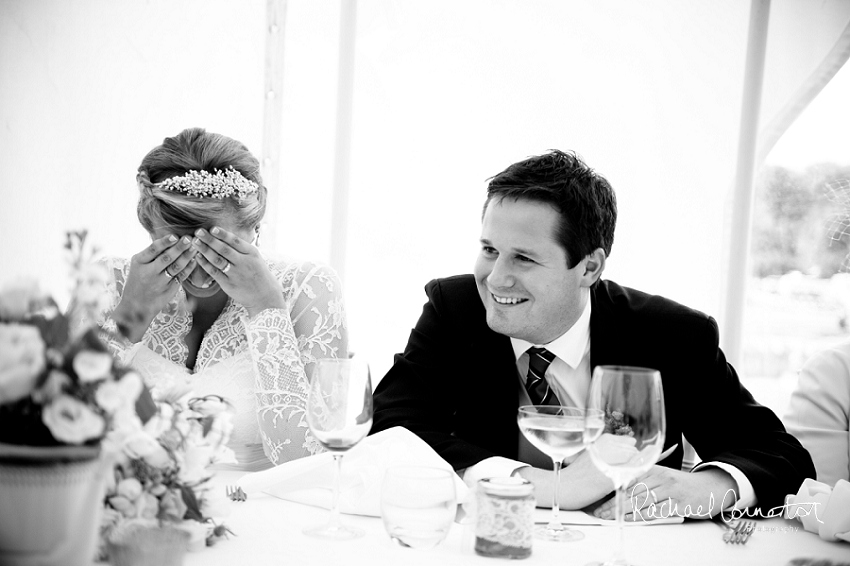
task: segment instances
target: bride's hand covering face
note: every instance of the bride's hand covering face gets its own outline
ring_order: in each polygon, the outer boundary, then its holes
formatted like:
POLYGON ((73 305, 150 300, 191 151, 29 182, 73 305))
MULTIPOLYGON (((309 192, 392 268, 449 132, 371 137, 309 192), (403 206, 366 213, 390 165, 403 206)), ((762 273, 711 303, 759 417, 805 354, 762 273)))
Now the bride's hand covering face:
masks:
POLYGON ((285 302, 279 283, 269 270, 265 261, 258 251, 256 247, 234 234, 216 226, 209 231, 202 229, 197 230, 192 245, 198 253, 196 257, 197 262, 232 299, 244 306, 251 317, 268 308, 284 308, 285 302))
POLYGON ((163 309, 176 292, 178 282, 184 281, 196 267, 196 250, 192 248, 190 237, 179 238, 172 233, 152 241, 151 245, 132 257, 129 275, 125 285, 121 303, 116 310, 113 316, 122 323, 122 331, 132 340, 138 340, 158 312, 163 309))

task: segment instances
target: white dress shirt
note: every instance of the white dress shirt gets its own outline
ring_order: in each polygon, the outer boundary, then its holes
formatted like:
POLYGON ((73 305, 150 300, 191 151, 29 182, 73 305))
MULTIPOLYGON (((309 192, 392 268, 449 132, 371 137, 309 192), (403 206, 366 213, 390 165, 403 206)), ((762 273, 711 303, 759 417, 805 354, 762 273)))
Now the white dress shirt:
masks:
MULTIPOLYGON (((544 347, 557 356, 545 371, 545 378, 562 405, 584 408, 589 390, 591 379, 590 356, 590 326, 591 304, 589 300, 578 320, 567 332, 546 345, 536 345, 517 338, 510 338, 517 361, 518 379, 518 406, 531 403, 525 388, 529 361, 527 350, 531 347, 544 347)), ((530 466, 529 461, 543 468, 548 458, 528 443, 520 433, 519 454, 524 461, 519 461, 497 456, 485 459, 466 469, 463 474, 464 483, 473 488, 479 479, 490 477, 509 476, 521 469, 530 466)), ((742 508, 756 504, 756 498, 752 485, 743 473, 735 467, 721 462, 704 462, 694 467, 694 471, 707 466, 715 466, 728 472, 738 484, 736 508, 742 508)))

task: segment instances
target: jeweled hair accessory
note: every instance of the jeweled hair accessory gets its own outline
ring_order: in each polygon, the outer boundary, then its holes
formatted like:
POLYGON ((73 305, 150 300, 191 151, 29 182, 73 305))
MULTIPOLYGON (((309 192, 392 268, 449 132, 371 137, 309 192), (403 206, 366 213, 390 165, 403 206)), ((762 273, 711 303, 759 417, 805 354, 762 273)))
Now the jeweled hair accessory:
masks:
POLYGON ((252 194, 257 192, 259 188, 257 183, 246 178, 232 166, 225 170, 214 169, 215 173, 210 173, 204 170, 189 170, 184 175, 172 177, 158 184, 161 189, 181 192, 190 196, 205 198, 213 198, 222 199, 233 196, 240 201, 252 194))

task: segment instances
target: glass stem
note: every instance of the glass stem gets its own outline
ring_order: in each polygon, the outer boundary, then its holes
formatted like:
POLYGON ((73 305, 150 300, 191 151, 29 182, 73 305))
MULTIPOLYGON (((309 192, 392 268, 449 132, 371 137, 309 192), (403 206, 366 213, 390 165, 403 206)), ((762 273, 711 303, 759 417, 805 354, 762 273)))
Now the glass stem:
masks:
POLYGON ((618 540, 617 549, 614 558, 613 564, 626 564, 625 560, 624 537, 624 515, 625 485, 620 485, 615 492, 615 510, 618 533, 618 540))
POLYGON ((341 462, 343 454, 341 453, 333 453, 333 457, 335 462, 334 471, 334 477, 332 501, 331 513, 330 517, 329 526, 333 528, 340 528, 340 517, 339 504, 341 485, 341 462))
POLYGON ((562 466, 562 461, 553 458, 554 481, 553 492, 552 515, 548 528, 552 530, 563 530, 563 526, 560 521, 559 516, 559 499, 560 477, 560 473, 562 466))

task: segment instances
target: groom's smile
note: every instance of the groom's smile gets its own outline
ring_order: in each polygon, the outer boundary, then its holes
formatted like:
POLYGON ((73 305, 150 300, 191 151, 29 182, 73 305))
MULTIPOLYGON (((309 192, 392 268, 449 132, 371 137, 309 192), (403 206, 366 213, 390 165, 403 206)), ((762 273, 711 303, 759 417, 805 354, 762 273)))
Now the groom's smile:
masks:
POLYGON ((501 305, 514 305, 526 302, 527 299, 504 297, 498 296, 492 293, 491 292, 491 296, 495 302, 501 305))

